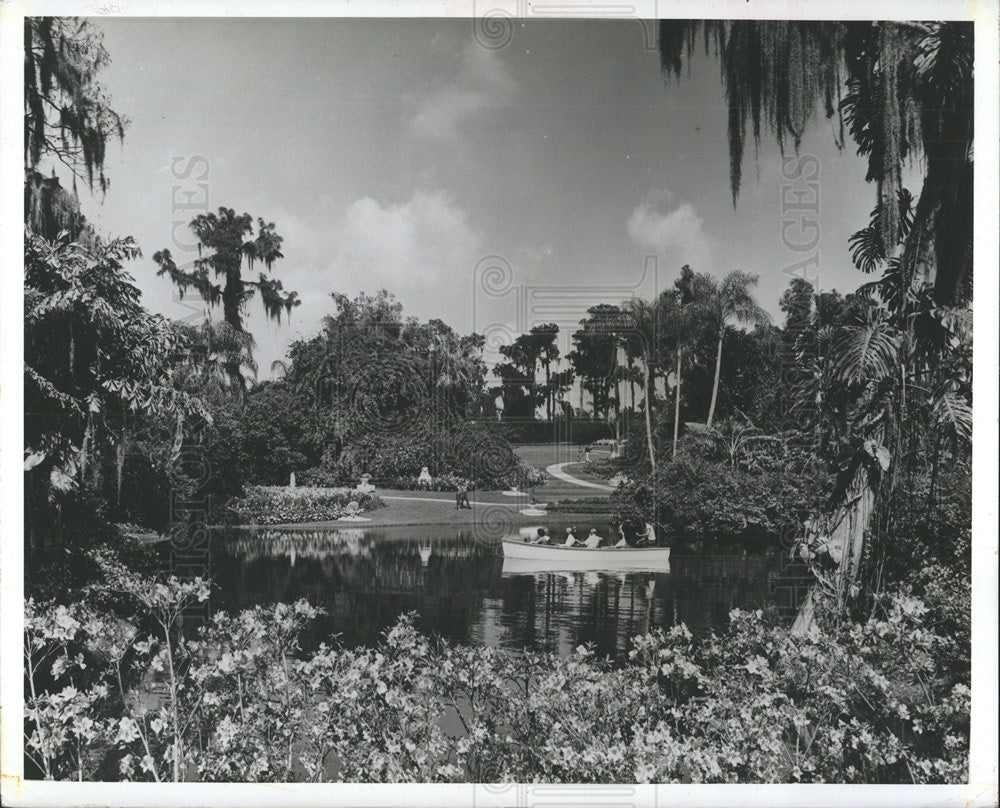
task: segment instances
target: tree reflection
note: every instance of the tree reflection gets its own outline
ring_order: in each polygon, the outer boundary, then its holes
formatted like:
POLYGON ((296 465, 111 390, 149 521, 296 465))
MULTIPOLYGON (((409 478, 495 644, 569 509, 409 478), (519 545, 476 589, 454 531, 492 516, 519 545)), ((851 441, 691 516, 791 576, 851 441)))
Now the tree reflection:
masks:
POLYGON ((539 572, 513 575, 503 574, 499 548, 468 531, 426 527, 377 529, 354 527, 327 530, 263 528, 225 532, 213 548, 214 579, 213 608, 231 611, 265 603, 306 598, 327 610, 305 639, 317 645, 335 633, 345 645, 370 644, 403 612, 416 611, 421 630, 459 642, 518 648, 550 649, 566 655, 582 643, 593 643, 597 654, 623 660, 629 649, 630 638, 654 627, 684 623, 698 633, 727 622, 731 608, 761 608, 776 600, 768 584, 778 567, 776 557, 731 550, 672 558, 671 573, 635 572, 539 572))

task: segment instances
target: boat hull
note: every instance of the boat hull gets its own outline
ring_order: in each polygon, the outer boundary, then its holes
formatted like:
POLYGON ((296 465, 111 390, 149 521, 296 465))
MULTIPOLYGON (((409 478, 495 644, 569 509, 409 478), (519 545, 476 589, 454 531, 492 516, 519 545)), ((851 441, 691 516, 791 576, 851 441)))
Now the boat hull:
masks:
POLYGON ((670 547, 619 548, 609 547, 589 549, 585 548, 530 544, 522 540, 504 539, 502 545, 504 560, 503 572, 558 570, 632 570, 669 571, 670 547))

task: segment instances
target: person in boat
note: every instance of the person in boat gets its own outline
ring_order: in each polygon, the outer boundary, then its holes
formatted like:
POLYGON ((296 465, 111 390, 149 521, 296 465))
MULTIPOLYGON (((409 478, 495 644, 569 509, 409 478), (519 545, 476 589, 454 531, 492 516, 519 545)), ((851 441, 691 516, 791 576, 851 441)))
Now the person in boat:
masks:
POLYGON ((596 529, 591 528, 588 536, 583 543, 586 548, 595 549, 601 546, 603 539, 597 533, 596 529))
POLYGON ((646 521, 644 531, 637 535, 636 546, 643 546, 656 545, 656 536, 654 526, 648 521, 646 521))
POLYGON ((576 546, 581 543, 575 538, 574 532, 574 528, 568 527, 566 530, 566 538, 564 542, 564 546, 568 547, 572 547, 576 546))
POLYGON ((624 523, 620 522, 618 526, 618 532, 620 536, 619 540, 615 543, 614 547, 618 549, 624 548, 628 546, 628 543, 626 539, 624 527, 624 523))
POLYGON ((539 527, 537 531, 537 536, 533 539, 531 543, 539 545, 548 545, 552 542, 547 528, 539 527))

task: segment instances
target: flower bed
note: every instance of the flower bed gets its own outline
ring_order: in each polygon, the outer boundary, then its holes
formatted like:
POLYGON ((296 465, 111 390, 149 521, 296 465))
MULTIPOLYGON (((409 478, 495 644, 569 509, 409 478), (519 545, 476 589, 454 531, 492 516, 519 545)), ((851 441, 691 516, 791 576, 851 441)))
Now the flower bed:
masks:
POLYGON ((797 638, 758 612, 732 611, 726 632, 696 640, 682 624, 633 638, 628 664, 615 668, 581 645, 573 656, 446 644, 418 634, 412 616, 402 617, 376 647, 343 648, 335 643, 304 652, 300 639, 320 610, 303 601, 262 606, 236 614, 216 613, 194 639, 176 644, 174 629, 181 610, 210 596, 206 580, 155 579, 109 565, 104 588, 122 598, 137 618, 134 624, 85 604, 26 603, 25 757, 47 778, 136 780, 441 782, 878 783, 962 783, 968 772, 970 690, 967 671, 951 671, 947 664, 962 642, 934 630, 936 615, 912 593, 883 597, 877 615, 859 623, 826 620, 823 600, 816 605, 821 627, 797 638), (465 731, 454 735, 441 727, 446 711, 458 716, 465 731), (149 689, 158 675, 178 684, 156 699, 149 689), (143 637, 141 619, 159 624, 162 634, 143 637))
POLYGON ((274 486, 248 486, 244 497, 230 501, 228 508, 234 519, 241 524, 280 524, 317 521, 327 521, 340 518, 348 513, 349 502, 357 502, 360 511, 372 511, 385 505, 377 496, 347 488, 299 487, 293 488, 274 486))

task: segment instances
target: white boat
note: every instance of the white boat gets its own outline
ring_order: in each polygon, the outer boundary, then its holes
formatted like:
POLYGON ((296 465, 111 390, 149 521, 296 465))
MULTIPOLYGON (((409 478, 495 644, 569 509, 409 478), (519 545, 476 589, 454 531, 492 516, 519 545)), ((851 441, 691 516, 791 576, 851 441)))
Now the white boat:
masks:
POLYGON ((532 544, 519 538, 502 539, 504 561, 503 572, 543 570, 630 570, 669 571, 670 547, 637 547, 616 548, 612 547, 590 548, 532 544))

